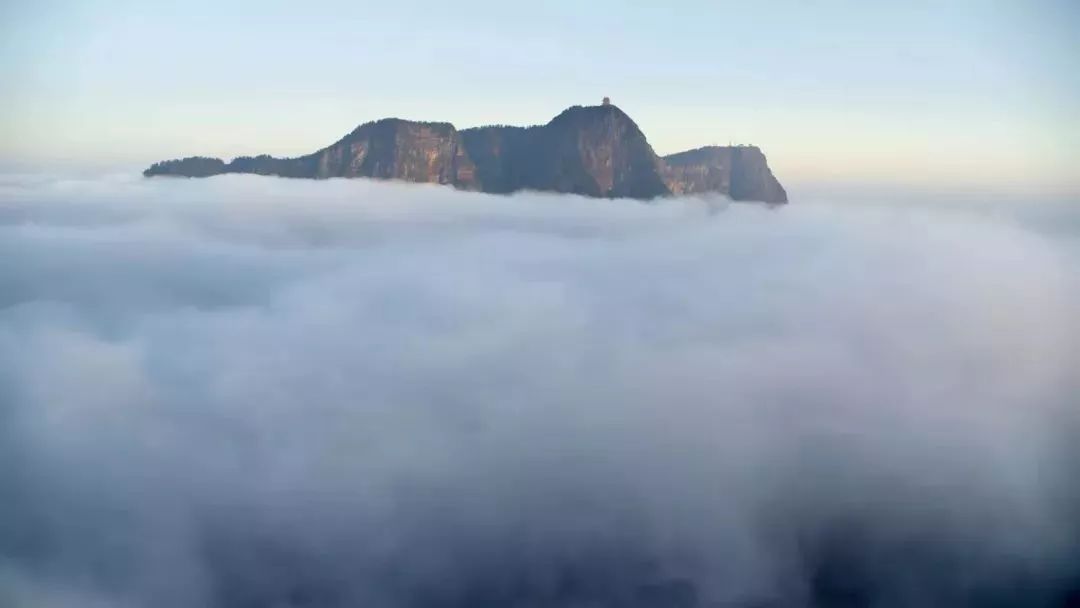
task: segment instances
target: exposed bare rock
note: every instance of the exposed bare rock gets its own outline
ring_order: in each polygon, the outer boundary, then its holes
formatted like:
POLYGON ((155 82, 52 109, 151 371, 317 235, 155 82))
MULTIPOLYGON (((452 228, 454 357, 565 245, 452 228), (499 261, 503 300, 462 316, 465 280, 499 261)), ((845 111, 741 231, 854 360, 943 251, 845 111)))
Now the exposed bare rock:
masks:
POLYGON ((573 193, 597 197, 650 198, 670 194, 662 179, 663 169, 659 159, 633 120, 614 105, 585 107, 576 106, 566 110, 544 126, 527 128, 513 127, 486 127, 463 130, 467 150, 479 168, 483 190, 495 192, 507 192, 526 189, 573 193))
POLYGON ((691 194, 713 192, 725 193, 734 200, 753 200, 771 203, 787 203, 786 191, 772 173, 761 150, 755 146, 736 146, 722 147, 714 146, 696 149, 667 156, 662 160, 667 164, 666 184, 673 194, 691 194))

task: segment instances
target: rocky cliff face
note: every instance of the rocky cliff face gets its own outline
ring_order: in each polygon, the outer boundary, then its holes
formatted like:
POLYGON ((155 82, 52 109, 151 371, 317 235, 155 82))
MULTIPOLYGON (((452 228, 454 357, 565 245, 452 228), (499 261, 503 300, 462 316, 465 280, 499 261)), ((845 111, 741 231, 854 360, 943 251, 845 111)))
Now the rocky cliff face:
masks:
POLYGON ((195 157, 157 163, 143 172, 145 176, 166 175, 202 177, 224 173, 250 173, 302 178, 367 177, 453 185, 458 188, 505 194, 524 189, 573 193, 596 197, 624 197, 646 199, 673 194, 721 193, 737 200, 754 200, 776 203, 787 202, 786 193, 772 174, 761 151, 755 147, 704 148, 659 158, 634 121, 617 107, 607 104, 600 106, 568 108, 545 125, 533 127, 490 126, 457 131, 452 124, 387 119, 364 124, 334 144, 312 154, 296 158, 240 157, 228 163, 218 159, 195 157))
POLYGON ((576 193, 590 196, 648 198, 670 194, 662 181, 662 169, 658 158, 642 133, 632 119, 614 105, 588 107, 573 107, 558 115, 542 129, 539 149, 544 156, 537 163, 546 169, 539 184, 533 184, 534 188, 576 193))
POLYGON ((666 156, 663 160, 667 168, 665 181, 672 194, 692 194, 712 192, 727 193, 733 200, 755 200, 772 203, 787 203, 787 193, 769 169, 764 155, 759 148, 752 146, 714 147, 701 148, 666 156))
POLYGON ((566 110, 544 126, 527 128, 513 127, 484 127, 462 131, 468 155, 477 163, 480 185, 485 191, 504 192, 526 189, 572 193, 598 197, 650 198, 670 194, 662 180, 662 167, 658 158, 633 120, 616 107, 610 106, 574 107, 566 110))
POLYGON ((338 142, 313 154, 314 177, 366 177, 446 184, 472 189, 475 185, 475 166, 466 153, 461 137, 452 124, 415 122, 398 119, 386 119, 362 125, 338 142))

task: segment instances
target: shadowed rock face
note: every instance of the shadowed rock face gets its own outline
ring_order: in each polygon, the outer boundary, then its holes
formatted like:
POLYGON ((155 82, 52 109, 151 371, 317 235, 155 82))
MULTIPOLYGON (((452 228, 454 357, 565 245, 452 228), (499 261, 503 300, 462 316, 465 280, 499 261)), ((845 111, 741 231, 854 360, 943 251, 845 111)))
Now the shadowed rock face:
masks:
POLYGON ((200 177, 226 173, 249 173, 301 178, 362 177, 445 184, 464 189, 504 194, 520 190, 554 191, 596 197, 621 197, 647 199, 674 194, 720 193, 735 199, 787 203, 786 193, 767 166, 765 157, 757 147, 709 147, 659 158, 634 121, 614 105, 569 108, 541 127, 488 126, 457 131, 452 124, 387 119, 364 124, 332 145, 307 156, 281 159, 269 156, 239 157, 229 163, 216 159, 196 157, 160 162, 143 171, 146 176, 166 175, 200 177))
POLYGON ((510 192, 523 189, 572 193, 596 197, 650 198, 671 194, 662 180, 662 164, 634 121, 615 106, 574 107, 566 110, 544 126, 527 128, 513 127, 484 127, 462 131, 467 151, 477 164, 483 189, 492 192, 510 192))

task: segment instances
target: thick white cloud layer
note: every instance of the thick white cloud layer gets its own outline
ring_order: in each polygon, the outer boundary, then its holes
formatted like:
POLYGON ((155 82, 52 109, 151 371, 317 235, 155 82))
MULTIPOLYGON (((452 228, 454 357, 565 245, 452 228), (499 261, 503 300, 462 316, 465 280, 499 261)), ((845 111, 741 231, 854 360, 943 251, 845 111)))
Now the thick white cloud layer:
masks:
POLYGON ((266 606, 875 606, 1054 605, 1080 590, 1080 497, 1077 493, 1080 338, 1076 216, 1062 207, 1054 222, 1024 222, 1026 211, 801 203, 775 209, 703 199, 647 204, 531 194, 499 197, 367 181, 300 181, 234 176, 200 180, 61 180, 25 177, 0 178, 0 604, 17 606, 245 607, 266 606))

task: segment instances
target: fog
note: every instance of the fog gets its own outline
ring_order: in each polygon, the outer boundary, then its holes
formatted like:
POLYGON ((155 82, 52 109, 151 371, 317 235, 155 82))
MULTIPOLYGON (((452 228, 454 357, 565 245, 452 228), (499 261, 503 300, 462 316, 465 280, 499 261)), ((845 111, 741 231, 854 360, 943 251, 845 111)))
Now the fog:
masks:
POLYGON ((26 175, 0 177, 0 605, 16 607, 539 607, 1064 606, 1080 597, 1080 284, 1080 224, 1075 206, 895 204, 798 201, 779 209, 709 198, 643 203, 536 194, 501 197, 363 180, 297 181, 239 175, 204 180, 111 178, 75 180, 26 175))

